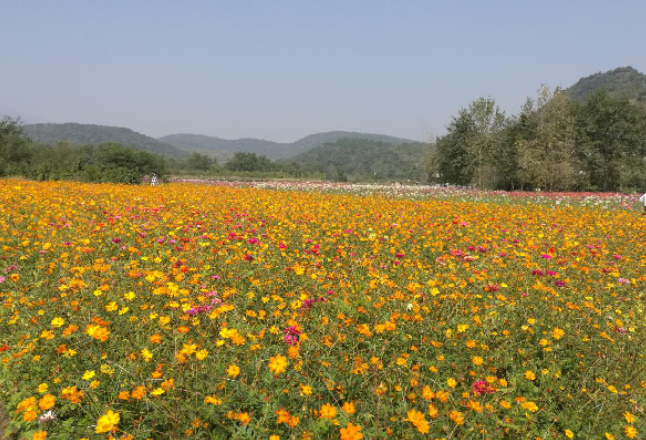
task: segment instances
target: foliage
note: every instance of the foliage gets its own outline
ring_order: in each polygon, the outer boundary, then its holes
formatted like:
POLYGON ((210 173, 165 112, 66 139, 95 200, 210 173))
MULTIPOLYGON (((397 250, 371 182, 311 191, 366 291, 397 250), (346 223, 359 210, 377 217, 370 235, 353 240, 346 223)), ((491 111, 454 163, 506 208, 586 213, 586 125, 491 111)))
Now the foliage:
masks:
POLYGON ((0 183, 0 393, 10 416, 9 432, 26 439, 215 439, 393 439, 441 438, 542 439, 643 438, 646 427, 643 405, 646 398, 644 295, 644 230, 642 218, 629 209, 606 209, 538 202, 540 193, 527 200, 507 198, 507 202, 469 197, 417 199, 179 184, 160 187, 5 180, 0 183))
POLYGON ((627 98, 614 98, 605 90, 598 90, 589 96, 586 103, 576 106, 579 147, 582 158, 587 164, 590 187, 604 191, 620 189, 625 190, 638 190, 646 188, 646 164, 643 160, 646 156, 646 107, 631 104, 627 98))
POLYGON ((150 137, 136 132, 127 128, 75 123, 50 124, 30 124, 23 127, 24 133, 34 141, 43 144, 55 145, 60 142, 67 142, 74 145, 96 145, 104 143, 118 143, 136 149, 171 157, 179 158, 187 156, 187 153, 167 143, 161 142, 150 137))
POLYGON ((20 126, 20 121, 6 117, 0 120, 0 176, 13 175, 17 175, 23 172, 31 157, 32 153, 29 147, 29 140, 23 136, 20 126))
POLYGON ((36 144, 24 135, 19 121, 5 119, 0 124, 0 175, 20 175, 40 180, 49 180, 72 179, 91 182, 140 183, 145 175, 155 174, 162 176, 166 171, 166 165, 163 157, 140 150, 136 150, 114 143, 78 146, 62 142, 54 146, 36 144))
POLYGON ((596 91, 602 89, 606 90, 611 96, 615 97, 626 98, 635 101, 646 103, 646 75, 641 73, 631 66, 618 68, 604 73, 600 72, 581 79, 566 91, 574 101, 583 101, 587 99, 596 91))
POLYGON ((170 144, 186 152, 197 152, 214 157, 223 162, 229 160, 235 152, 253 153, 260 156, 265 156, 271 160, 288 159, 327 143, 333 143, 345 138, 370 140, 399 145, 410 141, 390 136, 375 134, 336 131, 320 133, 310 135, 291 143, 280 143, 257 139, 246 138, 234 140, 230 140, 201 135, 189 134, 175 134, 162 137, 159 140, 170 144))
POLYGON ((558 89, 553 93, 545 86, 540 89, 536 108, 532 113, 531 117, 535 118, 535 131, 534 136, 527 140, 521 139, 517 141, 519 171, 522 181, 531 188, 535 188, 550 191, 565 191, 574 189, 577 185, 577 177, 581 168, 576 159, 576 138, 574 113, 569 98, 566 93, 558 89))
POLYGON ((519 114, 506 119, 494 109, 494 101, 480 98, 461 110, 448 126, 448 133, 437 141, 436 149, 426 166, 433 182, 473 186, 484 189, 570 191, 574 190, 631 191, 643 191, 646 186, 646 106, 623 97, 614 97, 605 90, 598 90, 582 102, 572 102, 567 93, 559 89, 552 92, 546 87, 541 87, 537 101, 528 98, 519 114))
POLYGON ((316 171, 324 173, 329 180, 343 181, 351 177, 359 178, 364 180, 397 179, 424 180, 423 158, 426 148, 422 143, 409 143, 397 145, 374 140, 345 138, 332 143, 325 144, 301 154, 289 161, 300 166, 306 171, 316 171))

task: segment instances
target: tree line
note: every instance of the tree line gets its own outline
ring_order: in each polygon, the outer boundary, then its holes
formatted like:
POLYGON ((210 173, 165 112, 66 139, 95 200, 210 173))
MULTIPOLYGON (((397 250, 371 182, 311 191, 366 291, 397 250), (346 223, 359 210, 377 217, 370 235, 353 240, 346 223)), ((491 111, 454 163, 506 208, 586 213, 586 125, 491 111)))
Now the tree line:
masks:
POLYGON ((430 181, 475 187, 485 189, 565 191, 633 191, 646 189, 646 106, 642 103, 610 95, 606 90, 597 90, 584 101, 572 101, 565 90, 543 87, 539 90, 537 99, 528 98, 518 115, 507 117, 491 98, 478 98, 453 117, 447 129, 447 134, 437 140, 426 165, 430 181))
POLYGON ((239 173, 270 177, 300 177, 304 175, 299 165, 273 162, 266 157, 251 153, 238 152, 222 167, 216 159, 200 153, 194 153, 183 159, 163 157, 157 154, 133 148, 112 142, 95 145, 75 145, 65 142, 59 142, 54 145, 42 144, 34 141, 24 134, 19 120, 8 118, 0 119, 0 177, 11 176, 21 176, 37 180, 75 180, 88 182, 141 183, 145 176, 150 176, 154 173, 160 177, 171 174, 212 175, 228 175, 239 173))

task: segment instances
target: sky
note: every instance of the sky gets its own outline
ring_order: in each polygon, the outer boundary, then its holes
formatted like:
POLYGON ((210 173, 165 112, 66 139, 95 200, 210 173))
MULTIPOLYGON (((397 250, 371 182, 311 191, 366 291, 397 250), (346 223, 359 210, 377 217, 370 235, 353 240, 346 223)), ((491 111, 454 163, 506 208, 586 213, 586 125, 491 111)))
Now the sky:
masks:
POLYGON ((516 114, 527 96, 535 96, 540 85, 568 87, 583 76, 628 65, 646 73, 646 25, 646 1, 520 1, 310 0, 217 1, 115 0, 0 1, 0 114, 19 115, 27 122, 75 122, 127 127, 153 137, 176 133, 195 133, 231 139, 250 137, 289 143, 309 134, 335 130, 379 133, 423 141, 444 133, 451 117, 477 97, 492 97, 507 114, 516 114))

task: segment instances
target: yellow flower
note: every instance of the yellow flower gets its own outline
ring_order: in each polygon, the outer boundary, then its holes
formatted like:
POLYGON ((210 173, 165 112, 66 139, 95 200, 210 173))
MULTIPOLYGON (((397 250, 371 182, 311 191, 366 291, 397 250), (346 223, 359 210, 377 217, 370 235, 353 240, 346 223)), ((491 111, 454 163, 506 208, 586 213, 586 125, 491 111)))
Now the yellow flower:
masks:
POLYGON ((532 371, 529 370, 524 373, 524 377, 529 380, 534 381, 536 378, 535 373, 532 371))
POLYGON ((204 403, 215 405, 215 406, 223 404, 222 403, 222 401, 218 398, 215 396, 206 396, 204 400, 204 403))
POLYGON ((269 365, 269 369, 275 374, 280 374, 286 370, 287 362, 287 358, 281 355, 277 355, 270 358, 269 365))
POLYGON ((141 355, 144 360, 144 362, 149 362, 153 357, 153 353, 147 349, 146 348, 141 350, 141 355))
POLYGON ((626 411, 623 415, 627 423, 632 424, 633 424, 635 420, 635 416, 631 414, 632 413, 626 411))
POLYGON ((208 350, 204 349, 200 350, 199 350, 195 353, 196 359, 201 361, 207 358, 208 354, 208 350))
POLYGON ((483 358, 478 356, 474 356, 472 359, 473 364, 476 365, 482 365, 484 361, 483 362, 483 358))
POLYGON ((552 334, 552 335, 554 339, 558 340, 564 336, 565 335, 565 331, 557 327, 553 329, 552 334))
POLYGON ((457 384, 457 382, 454 378, 451 378, 447 379, 447 385, 451 388, 455 388, 457 384))
POLYGON ((82 377, 82 379, 87 381, 91 379, 95 376, 95 371, 89 371, 87 369, 82 377))
POLYGON ((41 383, 38 387, 38 392, 42 394, 42 393, 46 393, 48 390, 48 385, 44 383, 41 383))
POLYGON ((226 369, 226 373, 231 377, 234 378, 238 376, 240 372, 240 370, 238 366, 234 364, 232 364, 226 369))
POLYGON ((155 396, 159 396, 165 393, 164 389, 162 388, 157 388, 151 392, 151 395, 155 396))
POLYGON ((574 433, 571 430, 567 429, 566 428, 565 433, 566 437, 570 439, 571 439, 574 437, 574 433))
POLYGON ((624 427, 625 436, 631 439, 632 439, 636 438, 637 434, 637 430, 631 425, 624 427))
POLYGON ((51 321, 51 325, 55 328, 57 328, 61 327, 65 324, 65 320, 63 318, 57 317, 51 321))
POLYGON ((95 430, 96 433, 103 433, 112 431, 120 421, 120 417, 119 413, 115 413, 110 409, 106 414, 99 418, 95 430))

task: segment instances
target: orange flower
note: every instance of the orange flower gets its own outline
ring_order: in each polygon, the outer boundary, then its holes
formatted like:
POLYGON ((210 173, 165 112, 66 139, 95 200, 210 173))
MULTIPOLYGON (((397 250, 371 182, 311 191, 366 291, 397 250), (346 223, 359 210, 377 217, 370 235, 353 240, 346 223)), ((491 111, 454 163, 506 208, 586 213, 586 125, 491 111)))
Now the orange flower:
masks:
POLYGON ((328 403, 327 403, 321 407, 320 412, 320 418, 325 419, 331 419, 335 417, 337 413, 337 411, 335 407, 328 403))
POLYGON ((287 358, 281 355, 277 355, 269 359, 269 369, 275 374, 280 374, 286 370, 287 362, 287 358))
POLYGON ((39 408, 43 411, 45 411, 51 409, 55 404, 56 399, 53 395, 49 394, 45 394, 39 401, 39 408))
POLYGON ((361 425, 354 425, 350 423, 344 428, 340 428, 340 440, 359 440, 363 439, 363 435, 361 432, 361 425))

